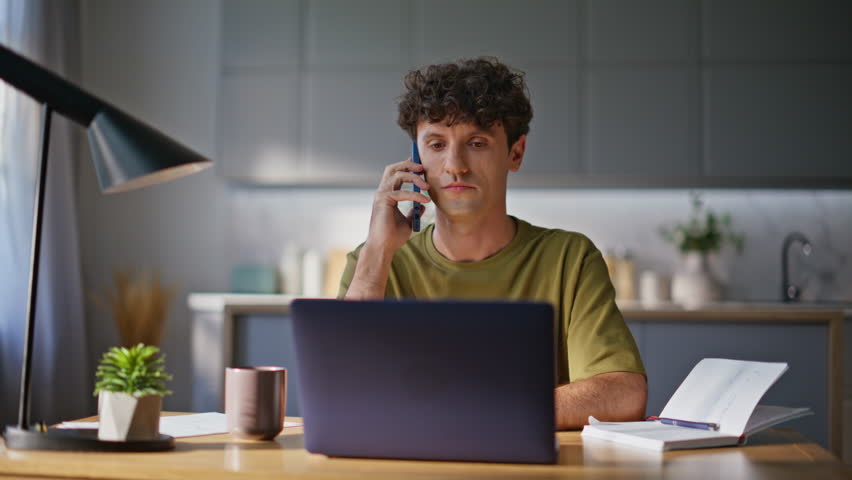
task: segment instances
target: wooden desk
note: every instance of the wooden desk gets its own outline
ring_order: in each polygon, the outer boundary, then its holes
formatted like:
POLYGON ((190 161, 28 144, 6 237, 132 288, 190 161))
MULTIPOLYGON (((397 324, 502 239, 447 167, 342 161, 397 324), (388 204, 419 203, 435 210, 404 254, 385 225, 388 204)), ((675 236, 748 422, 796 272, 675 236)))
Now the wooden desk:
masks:
MULTIPOLYGON (((650 309, 636 303, 620 302, 619 306, 634 336, 649 374, 647 415, 657 415, 695 364, 703 358, 731 358, 759 361, 786 361, 791 368, 761 401, 765 404, 812 407, 814 414, 785 425, 800 432, 804 437, 819 443, 840 457, 843 451, 842 433, 851 421, 843 419, 843 403, 852 399, 846 392, 852 392, 852 354, 845 353, 844 344, 852 344, 852 309, 847 305, 831 305, 737 302, 712 303, 699 310, 685 311, 681 306, 666 304, 650 309)), ((192 340, 193 362, 193 411, 219 411, 223 409, 225 367, 236 365, 279 365, 293 368, 295 360, 291 329, 290 304, 296 296, 276 295, 193 293, 187 299, 193 314, 192 340)), ((297 372, 291 368, 288 407, 293 415, 300 415, 297 372)))
POLYGON ((750 446, 668 452, 661 454, 615 445, 604 441, 582 440, 579 432, 558 432, 560 446, 559 465, 524 465, 327 458, 304 451, 302 427, 288 428, 273 442, 247 442, 235 440, 229 434, 177 439, 175 451, 152 453, 86 453, 9 451, 0 443, 0 477, 130 479, 159 479, 294 478, 298 479, 421 478, 459 479, 463 478, 536 479, 561 478, 653 478, 795 479, 852 478, 852 471, 825 450, 790 430, 771 430, 756 436, 750 446))

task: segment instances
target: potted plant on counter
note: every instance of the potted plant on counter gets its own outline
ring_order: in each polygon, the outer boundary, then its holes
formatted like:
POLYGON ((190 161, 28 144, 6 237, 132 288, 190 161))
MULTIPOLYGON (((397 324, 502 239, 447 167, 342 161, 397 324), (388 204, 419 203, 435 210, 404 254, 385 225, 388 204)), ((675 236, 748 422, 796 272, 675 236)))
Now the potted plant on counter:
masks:
POLYGON ((730 214, 718 215, 705 207, 698 193, 691 193, 692 213, 687 221, 660 227, 660 232, 663 238, 674 244, 682 255, 682 265, 672 278, 671 292, 672 300, 687 309, 698 309, 706 303, 721 300, 722 285, 712 274, 708 266, 708 255, 720 251, 725 244, 733 245, 739 254, 743 251, 744 239, 743 235, 732 230, 730 214))
POLYGON ((113 347, 103 355, 96 373, 97 380, 94 393, 99 397, 99 423, 98 436, 99 440, 120 441, 151 440, 159 436, 159 422, 163 396, 172 393, 165 388, 165 383, 173 377, 165 372, 164 359, 158 347, 140 343, 132 347, 113 347))

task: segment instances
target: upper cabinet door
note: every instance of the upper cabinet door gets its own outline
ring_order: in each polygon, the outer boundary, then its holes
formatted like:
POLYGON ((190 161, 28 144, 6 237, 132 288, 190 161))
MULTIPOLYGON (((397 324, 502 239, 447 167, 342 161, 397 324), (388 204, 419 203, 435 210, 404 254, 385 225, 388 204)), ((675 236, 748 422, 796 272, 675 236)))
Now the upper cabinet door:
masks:
POLYGON ((306 70, 360 71, 387 68, 398 70, 408 65, 410 43, 407 30, 408 14, 408 3, 397 0, 313 0, 308 2, 305 23, 306 48, 305 53, 306 70))
POLYGON ((705 173, 709 176, 749 177, 772 183, 773 178, 798 177, 852 177, 852 66, 820 65, 797 67, 769 65, 759 67, 721 66, 709 68, 705 76, 706 93, 705 122, 705 173))
POLYGON ((703 51, 705 60, 711 62, 739 62, 756 63, 777 62, 800 63, 825 62, 852 62, 852 1, 842 0, 704 0, 702 9, 703 51))
POLYGON ((223 7, 223 42, 222 61, 224 69, 283 67, 281 66, 298 67, 302 49, 299 0, 225 0, 223 7))
POLYGON ((308 178, 325 179, 325 184, 356 184, 377 187, 386 165, 403 161, 410 155, 411 147, 407 135, 396 125, 396 109, 394 100, 400 93, 400 71, 386 72, 311 72, 306 76, 305 149, 308 178))
POLYGON ((580 12, 577 0, 541 0, 534 2, 521 2, 514 0, 416 0, 414 18, 416 25, 418 61, 422 64, 481 56, 496 56, 508 64, 519 67, 535 64, 576 64, 578 59, 580 12))
POLYGON ((301 147, 302 127, 300 89, 300 74, 296 72, 285 73, 248 71, 243 73, 233 72, 225 75, 220 83, 221 95, 220 118, 221 130, 219 139, 222 158, 220 168, 226 176, 238 181, 250 183, 270 183, 287 182, 304 175, 305 168, 301 147))
POLYGON ((513 0, 418 0, 415 4, 415 54, 419 65, 483 56, 494 56, 511 66, 524 72, 529 90, 533 113, 524 161, 519 172, 509 175, 510 186, 526 186, 554 184, 581 173, 580 146, 579 52, 580 44, 580 10, 578 1, 547 0, 530 3, 513 0))
POLYGON ((748 0, 714 0, 703 3, 704 111, 704 166, 707 177, 739 177, 746 183, 776 183, 791 179, 823 178, 827 181, 852 177, 852 32, 852 3, 847 0, 772 1, 748 0))
POLYGON ((229 178, 240 182, 257 183, 272 183, 287 182, 303 173, 301 146, 301 98, 300 61, 302 49, 299 0, 225 0, 223 5, 222 42, 222 67, 219 90, 218 123, 219 127, 218 148, 221 161, 217 162, 219 171, 229 178))
POLYGON ((586 99, 586 146, 587 172, 596 177, 617 177, 634 180, 638 185, 643 181, 652 183, 663 179, 697 177, 701 175, 700 158, 696 155, 697 129, 696 120, 698 116, 693 102, 695 81, 694 69, 680 66, 656 66, 643 69, 601 68, 590 71, 587 76, 586 99))
POLYGON ((634 64, 638 62, 655 64, 666 63, 687 64, 697 60, 697 32, 695 28, 698 5, 695 0, 594 0, 586 2, 585 43, 585 56, 592 65, 600 64, 627 63, 634 64))
POLYGON ((597 0, 587 3, 585 49, 586 64, 583 87, 584 107, 584 149, 585 171, 597 182, 604 184, 615 180, 632 185, 658 185, 664 182, 685 181, 701 176, 698 88, 698 35, 694 27, 699 5, 693 0, 658 0, 637 2, 629 0, 597 0))

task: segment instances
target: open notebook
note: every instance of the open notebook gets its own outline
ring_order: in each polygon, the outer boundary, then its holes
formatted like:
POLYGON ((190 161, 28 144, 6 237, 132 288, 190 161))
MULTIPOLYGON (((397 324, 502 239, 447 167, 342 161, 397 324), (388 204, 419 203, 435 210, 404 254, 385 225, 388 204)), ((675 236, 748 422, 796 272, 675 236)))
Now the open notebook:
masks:
POLYGON ((759 401, 768 389, 788 368, 786 363, 755 362, 724 359, 702 359, 692 370, 668 402, 659 417, 650 417, 656 420, 633 422, 600 422, 590 416, 590 424, 584 427, 582 435, 655 450, 711 447, 744 444, 748 436, 782 422, 812 414, 810 408, 792 408, 758 405, 759 401))

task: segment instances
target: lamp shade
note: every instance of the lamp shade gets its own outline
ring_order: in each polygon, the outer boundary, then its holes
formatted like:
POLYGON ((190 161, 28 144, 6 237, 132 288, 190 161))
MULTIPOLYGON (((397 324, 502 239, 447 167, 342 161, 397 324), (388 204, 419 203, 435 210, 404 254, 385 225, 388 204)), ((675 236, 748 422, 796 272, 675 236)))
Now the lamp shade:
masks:
POLYGON ((102 109, 95 116, 88 128, 88 139, 100 186, 103 193, 114 193, 127 191, 163 182, 199 171, 211 165, 211 161, 171 139, 149 126, 116 109, 102 109))

